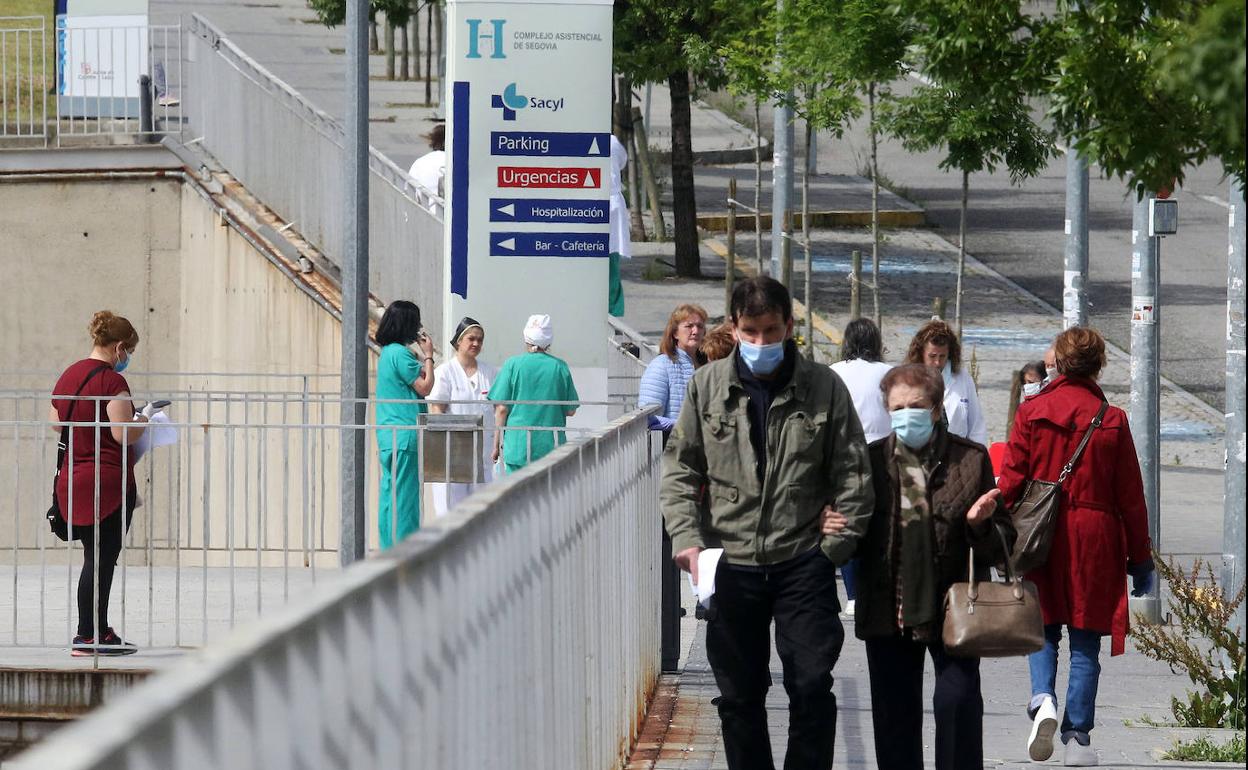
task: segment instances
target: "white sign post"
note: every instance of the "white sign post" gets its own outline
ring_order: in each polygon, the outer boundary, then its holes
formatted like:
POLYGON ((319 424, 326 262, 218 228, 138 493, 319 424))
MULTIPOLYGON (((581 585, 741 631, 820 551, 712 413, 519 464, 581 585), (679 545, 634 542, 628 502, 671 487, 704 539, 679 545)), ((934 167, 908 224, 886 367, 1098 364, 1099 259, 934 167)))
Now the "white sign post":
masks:
MULTIPOLYGON (((604 401, 607 395, 608 220, 612 51, 612 0, 579 0, 573 3, 448 0, 447 65, 446 282, 449 291, 444 328, 453 330, 463 315, 477 318, 488 332, 485 359, 500 365, 504 358, 523 351, 522 328, 529 314, 549 313, 556 332, 552 352, 568 362, 582 401, 604 401)), ((602 424, 607 419, 605 407, 579 411, 574 425, 602 424)))

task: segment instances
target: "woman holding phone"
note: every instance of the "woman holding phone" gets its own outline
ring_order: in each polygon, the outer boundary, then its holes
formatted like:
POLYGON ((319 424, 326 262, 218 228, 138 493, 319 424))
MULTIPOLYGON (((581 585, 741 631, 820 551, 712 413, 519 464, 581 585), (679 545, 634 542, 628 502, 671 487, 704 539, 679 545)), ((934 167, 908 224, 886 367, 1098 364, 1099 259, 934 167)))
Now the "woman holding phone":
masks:
POLYGON ((420 310, 413 302, 398 299, 386 309, 374 338, 382 350, 377 366, 376 404, 377 436, 381 469, 379 499, 379 537, 381 549, 387 549, 419 528, 421 487, 418 451, 419 443, 417 429, 419 415, 425 411, 424 399, 434 386, 433 341, 422 331, 420 310), (418 354, 409 347, 417 344, 418 354))

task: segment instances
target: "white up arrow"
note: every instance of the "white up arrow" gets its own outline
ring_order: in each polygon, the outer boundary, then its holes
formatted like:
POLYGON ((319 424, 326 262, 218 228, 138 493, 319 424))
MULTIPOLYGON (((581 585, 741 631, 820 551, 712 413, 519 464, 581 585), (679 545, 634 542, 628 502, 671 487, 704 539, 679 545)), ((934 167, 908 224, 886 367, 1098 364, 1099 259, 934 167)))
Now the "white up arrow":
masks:
POLYGON ((589 147, 588 155, 601 155, 602 153, 597 141, 596 137, 592 139, 590 149, 589 147))

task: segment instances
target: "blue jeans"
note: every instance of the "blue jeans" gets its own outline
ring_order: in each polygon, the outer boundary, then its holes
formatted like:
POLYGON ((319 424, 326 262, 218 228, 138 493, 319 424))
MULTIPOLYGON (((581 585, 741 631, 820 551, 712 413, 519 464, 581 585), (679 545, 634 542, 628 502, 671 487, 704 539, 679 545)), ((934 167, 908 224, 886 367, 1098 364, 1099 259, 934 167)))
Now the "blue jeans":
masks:
POLYGON ((847 597, 847 601, 854 601, 856 594, 856 573, 858 565, 858 561, 855 557, 840 567, 841 575, 847 597))
MULTIPOLYGON (((1094 726, 1095 704, 1101 668, 1099 661, 1101 633, 1070 627, 1070 667, 1065 710, 1061 725, 1062 734, 1072 731, 1088 734, 1094 726)), ((1045 625, 1045 645, 1041 650, 1028 656, 1032 696, 1028 714, 1033 717, 1044 695, 1052 696, 1056 704, 1056 675, 1059 647, 1062 636, 1062 625, 1045 625)))

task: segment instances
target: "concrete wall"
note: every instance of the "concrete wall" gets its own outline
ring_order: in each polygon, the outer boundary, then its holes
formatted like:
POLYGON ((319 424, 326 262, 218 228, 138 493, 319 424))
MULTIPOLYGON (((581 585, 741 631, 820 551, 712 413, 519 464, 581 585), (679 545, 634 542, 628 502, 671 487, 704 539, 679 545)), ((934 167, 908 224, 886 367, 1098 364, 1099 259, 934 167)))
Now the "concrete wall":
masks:
MULTIPOLYGON (((267 550, 264 561, 281 563, 286 546, 295 553, 316 546, 337 549, 337 430, 316 427, 305 431, 255 427, 260 424, 337 423, 337 405, 306 402, 299 389, 337 391, 336 380, 211 376, 149 377, 149 372, 335 373, 340 361, 339 322, 265 258, 194 189, 173 180, 0 182, 0 325, 8 332, 0 349, 0 420, 46 418, 47 392, 64 366, 91 351, 86 326, 94 310, 108 308, 131 319, 142 338, 132 367, 126 374, 137 397, 173 396, 172 419, 195 424, 182 429, 180 445, 157 450, 139 466, 143 505, 135 515, 132 561, 147 560, 146 547, 165 549, 180 544, 183 565, 207 554, 208 562, 223 563, 225 547, 267 550), (31 389, 30 395, 12 396, 14 389, 31 389)), ((55 457, 55 435, 38 425, 11 425, 0 436, 0 488, 15 492, 0 495, 0 549, 20 548, 19 562, 39 558, 38 545, 54 543, 43 521, 55 457)), ((154 563, 172 562, 172 554, 152 554, 154 563)))

